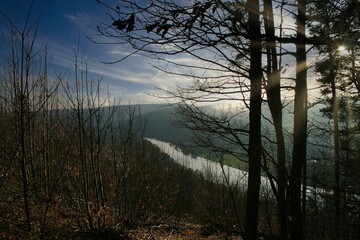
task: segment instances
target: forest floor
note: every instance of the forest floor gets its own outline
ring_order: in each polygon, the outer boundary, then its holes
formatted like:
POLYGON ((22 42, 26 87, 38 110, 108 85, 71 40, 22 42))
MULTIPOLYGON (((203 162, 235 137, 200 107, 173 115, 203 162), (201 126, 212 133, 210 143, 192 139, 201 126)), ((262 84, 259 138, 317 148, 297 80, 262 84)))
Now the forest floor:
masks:
POLYGON ((120 233, 115 233, 111 231, 107 232, 89 233, 85 233, 74 239, 91 239, 124 240, 239 240, 243 239, 239 235, 239 233, 231 230, 220 230, 216 228, 193 223, 189 221, 185 221, 175 222, 167 220, 162 223, 147 223, 131 229, 123 231, 120 233))
POLYGON ((140 227, 136 229, 130 231, 125 234, 126 235, 125 239, 137 240, 141 239, 156 240, 197 240, 195 239, 204 240, 241 240, 238 233, 234 233, 226 232, 203 226, 196 224, 189 223, 185 224, 174 226, 166 224, 161 224, 154 226, 150 226, 140 227))

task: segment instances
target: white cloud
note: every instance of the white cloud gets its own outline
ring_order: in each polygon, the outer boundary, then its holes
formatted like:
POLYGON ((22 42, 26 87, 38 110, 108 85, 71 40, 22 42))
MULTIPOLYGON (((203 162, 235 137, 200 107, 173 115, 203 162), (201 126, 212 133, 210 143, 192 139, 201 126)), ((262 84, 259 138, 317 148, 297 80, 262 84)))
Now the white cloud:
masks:
POLYGON ((70 21, 76 26, 78 27, 80 31, 85 33, 94 28, 95 24, 96 23, 91 22, 91 17, 87 14, 82 12, 78 12, 74 14, 64 14, 64 18, 65 18, 70 21))
MULTIPOLYGON (((116 57, 108 53, 111 53, 117 57, 121 54, 126 54, 125 51, 121 51, 121 47, 111 47, 99 45, 92 45, 91 51, 84 50, 84 59, 86 59, 88 71, 96 78, 103 78, 103 81, 108 85, 111 96, 117 96, 124 100, 139 103, 147 103, 164 102, 165 100, 152 96, 160 93, 154 88, 159 88, 169 90, 174 90, 179 85, 189 85, 192 80, 183 77, 166 74, 156 69, 150 64, 151 59, 139 55, 135 55, 122 62, 113 64, 105 64, 100 61, 116 57)), ((49 55, 51 63, 65 68, 70 75, 74 67, 74 54, 77 50, 77 47, 58 44, 52 42, 49 46, 49 55)))

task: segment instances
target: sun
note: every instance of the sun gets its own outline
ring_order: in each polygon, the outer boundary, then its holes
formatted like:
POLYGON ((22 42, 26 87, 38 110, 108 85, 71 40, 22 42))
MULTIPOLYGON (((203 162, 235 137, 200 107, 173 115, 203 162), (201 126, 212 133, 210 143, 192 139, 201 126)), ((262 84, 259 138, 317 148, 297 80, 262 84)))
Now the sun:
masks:
POLYGON ((346 47, 343 45, 339 45, 341 46, 338 46, 338 51, 341 51, 339 52, 344 51, 346 50, 346 47))

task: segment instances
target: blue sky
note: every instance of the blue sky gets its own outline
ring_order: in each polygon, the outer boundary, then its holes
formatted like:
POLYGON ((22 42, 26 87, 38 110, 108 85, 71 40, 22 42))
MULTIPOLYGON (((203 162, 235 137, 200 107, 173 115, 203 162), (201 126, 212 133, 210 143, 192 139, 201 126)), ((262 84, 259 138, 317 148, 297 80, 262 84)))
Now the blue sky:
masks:
MULTIPOLYGON (((131 51, 130 46, 116 45, 101 45, 90 42, 86 37, 96 34, 96 26, 102 21, 112 21, 105 13, 106 9, 94 0, 34 0, 32 14, 32 20, 36 17, 40 17, 40 24, 38 32, 38 43, 42 44, 46 43, 48 44, 50 64, 59 71, 69 72, 74 61, 74 49, 80 46, 84 53, 88 62, 88 67, 93 78, 102 78, 105 85, 109 87, 111 96, 119 99, 124 102, 141 103, 154 103, 161 100, 150 95, 156 93, 155 86, 167 89, 173 88, 178 81, 172 81, 171 83, 167 80, 169 77, 153 68, 150 63, 150 59, 135 55, 128 59, 116 64, 104 64, 103 61, 112 61, 120 58, 131 51)), ((4 13, 14 22, 19 26, 23 25, 27 13, 31 2, 30 0, 8 0, 4 1, 0 1, 0 9, 4 13)), ((5 35, 9 26, 6 22, 4 17, 0 15, 0 34, 5 35)))
MULTIPOLYGON (((163 102, 164 100, 150 96, 159 94, 155 87, 162 88, 168 90, 174 90, 177 85, 187 85, 191 84, 192 79, 186 79, 173 75, 169 76, 155 69, 151 64, 162 65, 153 61, 155 60, 138 55, 134 55, 127 59, 117 64, 108 64, 102 63, 120 59, 132 51, 131 47, 126 45, 96 44, 87 39, 87 36, 93 36, 97 34, 96 27, 99 23, 112 21, 106 13, 106 8, 100 4, 95 0, 34 0, 32 14, 32 18, 40 17, 40 23, 37 42, 41 44, 48 43, 50 64, 49 65, 61 72, 69 72, 74 62, 74 49, 80 47, 83 51, 86 57, 88 64, 88 69, 94 79, 102 78, 104 84, 110 91, 111 97, 116 97, 124 103, 130 102, 135 103, 152 103, 163 102)), ((19 26, 23 24, 31 2, 31 0, 0 0, 0 9, 14 22, 19 26)), ((4 17, 0 15, 0 35, 6 34, 8 27, 4 17)), ((176 61, 196 64, 189 56, 176 56, 176 61)), ((290 66, 287 74, 294 74, 290 66)), ((117 0, 110 0, 106 2, 115 4, 117 0)), ((290 27, 293 21, 288 19, 288 24, 290 27)), ((308 85, 314 85, 315 81, 311 81, 308 85)))

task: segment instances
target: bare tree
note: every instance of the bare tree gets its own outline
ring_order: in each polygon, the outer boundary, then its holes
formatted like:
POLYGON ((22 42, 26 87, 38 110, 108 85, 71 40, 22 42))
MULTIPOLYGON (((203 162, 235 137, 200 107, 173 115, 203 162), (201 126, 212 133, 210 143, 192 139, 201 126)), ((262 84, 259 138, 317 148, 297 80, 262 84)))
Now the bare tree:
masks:
POLYGON ((261 112, 262 98, 261 94, 262 90, 262 63, 261 59, 262 55, 262 51, 260 38, 261 32, 260 28, 259 9, 259 1, 257 0, 247 2, 247 11, 249 15, 249 28, 250 50, 250 67, 249 71, 250 85, 250 98, 249 127, 249 173, 247 197, 246 212, 245 235, 248 240, 254 239, 254 240, 258 238, 258 220, 259 202, 260 182, 261 160, 261 112))
POLYGON ((304 235, 303 230, 304 223, 303 219, 304 213, 301 206, 305 207, 306 191, 304 192, 303 199, 304 199, 303 206, 301 203, 302 196, 301 195, 302 191, 301 187, 303 171, 306 172, 306 157, 307 121, 307 110, 308 106, 307 97, 307 74, 305 30, 306 18, 306 1, 300 0, 297 4, 297 12, 296 22, 298 43, 296 45, 296 74, 294 108, 294 127, 293 158, 289 187, 290 227, 290 231, 291 239, 303 239, 304 235))
POLYGON ((34 118, 34 114, 41 109, 44 103, 40 103, 33 101, 32 97, 35 91, 36 86, 44 79, 38 78, 32 76, 32 72, 36 69, 34 58, 38 53, 34 46, 37 32, 38 21, 30 22, 31 7, 30 7, 23 27, 18 27, 3 13, 2 14, 7 20, 11 28, 12 35, 9 44, 8 52, 9 56, 8 63, 10 67, 6 73, 9 79, 7 84, 11 84, 11 94, 10 99, 7 99, 7 104, 11 104, 13 117, 16 128, 14 129, 18 137, 15 144, 18 145, 18 165, 22 183, 22 188, 24 213, 26 217, 26 224, 28 232, 31 232, 31 227, 32 223, 29 196, 29 179, 27 166, 33 167, 33 162, 31 156, 31 125, 34 118))

